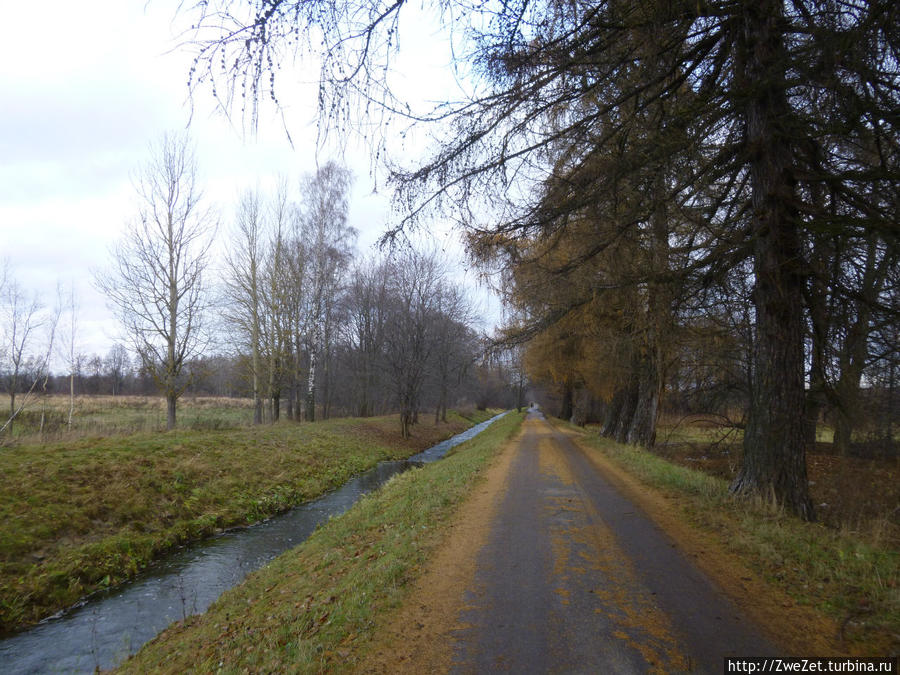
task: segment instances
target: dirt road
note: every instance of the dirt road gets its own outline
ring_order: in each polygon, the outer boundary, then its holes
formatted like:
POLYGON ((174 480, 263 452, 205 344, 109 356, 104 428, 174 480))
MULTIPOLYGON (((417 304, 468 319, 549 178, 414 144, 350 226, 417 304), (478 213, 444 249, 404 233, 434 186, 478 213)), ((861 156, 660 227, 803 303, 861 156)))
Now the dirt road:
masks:
POLYGON ((492 469, 487 481, 464 507, 454 533, 416 589, 413 602, 398 614, 383 641, 385 647, 365 669, 384 672, 531 673, 560 672, 571 673, 722 672, 724 655, 773 655, 778 651, 639 508, 617 491, 583 452, 533 410, 519 438, 492 469))

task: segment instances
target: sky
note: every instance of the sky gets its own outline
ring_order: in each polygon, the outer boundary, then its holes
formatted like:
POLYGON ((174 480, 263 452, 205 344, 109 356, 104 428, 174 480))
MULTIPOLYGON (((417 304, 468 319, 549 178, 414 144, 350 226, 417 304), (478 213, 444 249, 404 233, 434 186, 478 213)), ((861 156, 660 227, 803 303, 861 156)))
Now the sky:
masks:
MULTIPOLYGON (((308 83, 282 92, 286 102, 285 117, 294 145, 289 144, 282 123, 270 108, 263 111, 257 134, 247 134, 216 111, 212 98, 202 93, 189 102, 187 80, 192 54, 178 46, 180 27, 186 25, 173 0, 93 0, 89 3, 52 0, 40 3, 4 3, 4 40, 0 42, 0 259, 7 261, 20 286, 39 294, 47 306, 55 302, 57 283, 74 286, 78 302, 78 343, 80 352, 102 354, 121 336, 111 310, 92 284, 93 272, 110 266, 110 249, 138 210, 133 179, 150 157, 149 147, 166 132, 184 129, 188 123, 197 151, 200 180, 206 198, 220 213, 220 232, 227 232, 237 196, 245 188, 272 183, 279 173, 293 179, 316 168, 315 89, 302 71, 282 74, 282 82, 308 83)), ((369 250, 383 231, 390 216, 389 194, 375 193, 367 147, 351 141, 342 157, 319 150, 318 159, 338 159, 351 168, 356 176, 349 220, 360 232, 359 247, 369 250)), ((489 327, 499 319, 499 305, 465 267, 456 235, 446 224, 434 222, 435 243, 460 263, 458 277, 473 289, 489 327)), ((441 56, 410 59, 418 68, 401 74, 410 87, 439 95, 441 56)), ((413 32, 416 49, 434 39, 427 31, 413 32)))

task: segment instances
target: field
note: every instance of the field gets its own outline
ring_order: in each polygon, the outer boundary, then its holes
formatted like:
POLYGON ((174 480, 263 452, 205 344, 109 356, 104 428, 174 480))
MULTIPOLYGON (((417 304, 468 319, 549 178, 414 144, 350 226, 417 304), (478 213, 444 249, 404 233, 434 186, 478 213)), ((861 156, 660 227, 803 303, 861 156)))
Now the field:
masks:
MULTIPOLYGON (((75 396, 72 414, 72 425, 68 425, 70 401, 66 395, 52 395, 35 399, 17 416, 13 426, 15 442, 29 443, 45 442, 88 435, 101 436, 165 430, 166 424, 165 399, 155 396, 75 396)), ((252 403, 251 399, 215 397, 183 397, 178 404, 178 427, 186 429, 222 429, 249 425, 252 421, 252 403)), ((0 443, 9 439, 0 436, 0 443)))
MULTIPOLYGON (((0 493, 0 632, 21 627, 69 605, 85 594, 134 575, 154 558, 177 545, 237 525, 251 523, 334 488, 382 459, 407 457, 486 418, 489 413, 472 414, 469 420, 455 413, 447 424, 434 425, 429 417, 414 428, 412 439, 401 440, 398 418, 337 419, 311 424, 284 422, 272 425, 124 433, 125 420, 153 419, 153 405, 146 411, 133 398, 111 411, 95 411, 93 425, 122 431, 104 436, 72 431, 60 440, 31 443, 20 441, 0 449, 0 473, 5 488, 0 493)), ((215 420, 237 419, 247 409, 200 400, 184 408, 183 421, 194 417, 198 425, 215 426, 215 420)), ((89 402, 101 408, 103 400, 89 402)))
MULTIPOLYGON (((807 456, 807 466, 811 494, 819 520, 830 527, 859 534, 869 540, 886 543, 900 549, 900 458, 870 458, 834 455, 831 444, 832 430, 823 424, 817 430, 817 445, 807 456)), ((697 418, 684 420, 662 419, 653 453, 667 460, 729 481, 734 478, 741 465, 742 455, 742 435, 739 430, 731 430, 718 426, 710 418, 697 418)), ((865 450, 862 441, 856 446, 865 450)))

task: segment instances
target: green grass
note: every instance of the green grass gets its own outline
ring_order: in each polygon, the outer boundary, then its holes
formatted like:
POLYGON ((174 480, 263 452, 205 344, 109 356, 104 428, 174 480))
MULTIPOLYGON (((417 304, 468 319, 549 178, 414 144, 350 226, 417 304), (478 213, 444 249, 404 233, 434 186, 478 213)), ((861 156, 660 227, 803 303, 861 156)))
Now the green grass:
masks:
POLYGON ((395 477, 378 491, 363 498, 353 508, 322 526, 304 543, 248 577, 241 585, 225 593, 206 613, 171 627, 121 667, 126 672, 180 673, 185 672, 331 672, 350 669, 368 645, 379 614, 396 607, 403 601, 420 567, 441 539, 447 523, 470 490, 475 477, 519 426, 524 415, 511 413, 440 461, 395 477))
POLYGON ((678 466, 639 448, 624 446, 594 435, 585 435, 582 440, 620 465, 641 481, 679 498, 689 521, 703 530, 716 534, 729 548, 769 581, 780 587, 797 601, 818 608, 848 628, 846 637, 866 650, 866 644, 883 648, 900 635, 900 551, 884 542, 871 541, 855 533, 828 528, 820 524, 806 523, 764 504, 735 499, 729 495, 726 481, 689 468, 678 466), (847 619, 854 622, 851 630, 847 619))
POLYGON ((89 438, 39 445, 19 445, 0 449, 0 627, 0 632, 22 627, 72 603, 85 594, 131 577, 162 553, 179 544, 210 535, 224 528, 250 523, 317 496, 385 459, 406 457, 489 417, 485 412, 465 419, 455 413, 448 424, 433 425, 430 419, 414 427, 412 440, 401 440, 397 418, 339 419, 304 426, 293 423, 215 431, 176 430, 172 432, 89 438))

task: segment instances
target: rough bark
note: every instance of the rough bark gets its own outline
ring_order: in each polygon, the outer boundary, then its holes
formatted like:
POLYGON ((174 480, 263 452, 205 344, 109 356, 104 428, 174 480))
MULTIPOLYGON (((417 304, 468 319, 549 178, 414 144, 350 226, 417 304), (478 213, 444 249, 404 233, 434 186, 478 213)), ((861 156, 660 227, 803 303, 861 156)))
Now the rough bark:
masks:
POLYGON ((631 417, 625 437, 626 442, 647 447, 652 447, 655 441, 661 383, 661 378, 658 366, 655 358, 646 358, 643 362, 631 417))
POLYGON ((560 419, 568 420, 572 417, 573 411, 573 388, 568 382, 565 386, 563 394, 563 398, 561 406, 560 419))
POLYGON ((607 407, 601 435, 608 438, 614 438, 619 419, 627 397, 625 389, 619 389, 614 394, 611 401, 607 407))
POLYGON ((744 462, 731 487, 732 493, 759 495, 808 520, 815 518, 808 490, 806 458, 804 367, 803 283, 799 226, 795 207, 795 183, 789 126, 790 115, 785 92, 785 55, 781 30, 783 6, 778 0, 744 1, 735 85, 744 97, 746 146, 752 195, 751 227, 754 244, 754 268, 756 280, 754 295, 757 335, 752 397, 744 440, 744 462))

